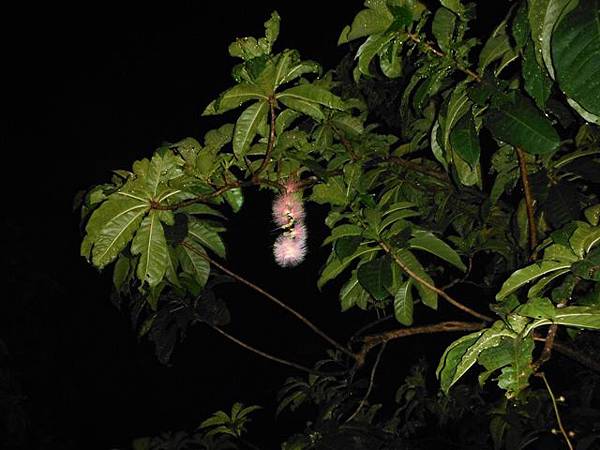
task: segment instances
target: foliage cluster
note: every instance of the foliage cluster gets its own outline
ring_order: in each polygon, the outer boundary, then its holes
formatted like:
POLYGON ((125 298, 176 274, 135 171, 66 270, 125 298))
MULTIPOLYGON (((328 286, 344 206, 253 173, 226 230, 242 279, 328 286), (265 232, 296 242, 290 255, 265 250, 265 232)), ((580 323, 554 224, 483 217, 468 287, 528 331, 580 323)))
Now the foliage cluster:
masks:
MULTIPOLYGON (((419 428, 453 430, 460 423, 461 433, 447 434, 464 448, 523 448, 537 439, 562 439, 571 447, 572 435, 561 423, 558 403, 541 368, 555 349, 598 371, 598 366, 579 343, 600 326, 600 94, 599 0, 521 0, 512 6, 494 30, 482 40, 470 32, 476 13, 475 5, 452 0, 429 6, 416 0, 366 0, 364 8, 341 33, 338 45, 359 41, 352 64, 324 73, 317 62, 303 60, 296 50, 273 51, 281 20, 276 12, 266 21, 264 38, 241 37, 229 46, 230 55, 241 60, 232 70, 234 84, 206 107, 204 115, 228 114, 234 120, 206 133, 201 142, 191 137, 159 147, 151 157, 134 162, 130 170, 116 170, 110 182, 91 188, 82 199, 81 209, 85 232, 80 253, 99 270, 112 265, 115 293, 128 304, 139 332, 155 342, 159 360, 167 362, 179 335, 192 323, 204 323, 232 339, 222 328, 231 320, 225 302, 218 297, 218 284, 233 280, 244 283, 290 311, 285 304, 225 267, 224 217, 243 208, 245 189, 255 185, 278 193, 288 180, 299 180, 305 201, 327 206, 329 234, 322 244, 332 249, 320 273, 318 288, 340 277, 345 282, 338 295, 342 312, 355 307, 380 317, 393 316, 400 327, 369 336, 363 331, 347 344, 337 343, 297 312, 293 312, 335 349, 335 374, 318 365, 306 379, 290 379, 282 391, 281 409, 312 401, 320 413, 304 432, 284 442, 283 449, 332 448, 419 448, 419 428), (353 380, 371 350, 406 335, 448 331, 470 331, 450 344, 440 358, 436 373, 442 393, 431 392, 421 368, 408 377, 396 395, 397 408, 389 418, 379 416, 379 405, 368 403, 377 361, 368 383, 353 380), (442 300, 476 321, 414 325, 416 313, 434 322, 442 300), (505 395, 491 402, 477 385, 455 384, 477 367, 479 385, 494 383, 505 395), (387 125, 373 123, 384 96, 387 125), (478 298, 458 299, 455 292, 471 292, 478 298), (530 386, 538 375, 542 389, 530 386)), ((198 440, 226 434, 206 449, 242 445, 239 415, 249 411, 236 404, 230 416, 220 411, 210 423, 218 426, 198 440)), ((577 422, 577 448, 591 448, 600 435, 598 410, 591 417, 577 422)), ((597 394, 591 387, 587 406, 597 394)))

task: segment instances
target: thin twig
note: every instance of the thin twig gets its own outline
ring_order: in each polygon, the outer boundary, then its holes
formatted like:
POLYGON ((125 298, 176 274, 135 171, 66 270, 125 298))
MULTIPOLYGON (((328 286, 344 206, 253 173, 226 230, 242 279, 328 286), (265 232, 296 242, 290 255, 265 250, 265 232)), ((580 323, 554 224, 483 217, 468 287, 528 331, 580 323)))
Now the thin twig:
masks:
POLYGON ((384 342, 379 351, 377 355, 376 360, 371 371, 369 384, 366 392, 364 396, 361 400, 357 408, 353 414, 345 421, 345 424, 349 422, 357 416, 366 402, 372 390, 374 384, 374 380, 375 374, 381 359, 381 357, 385 349, 387 343, 384 342))
POLYGON ((329 336, 321 330, 304 316, 255 284, 251 282, 215 261, 207 255, 196 250, 195 248, 184 241, 181 245, 200 256, 211 264, 238 281, 256 291, 287 311, 297 318, 317 334, 336 348, 353 359, 356 359, 356 355, 329 336))
POLYGON ((269 360, 312 374, 323 376, 338 376, 347 373, 347 371, 329 372, 323 372, 313 369, 304 366, 272 355, 257 349, 229 334, 219 327, 209 324, 208 325, 213 329, 231 341, 244 348, 269 360))
POLYGON ((518 147, 515 147, 519 164, 521 180, 523 187, 527 212, 529 229, 529 243, 531 255, 530 260, 536 260, 535 249, 537 246, 537 230, 534 213, 534 201, 531 190, 525 157, 522 150, 518 147))
POLYGON ((203 194, 190 199, 184 200, 175 204, 171 205, 162 205, 157 203, 152 205, 152 209, 159 210, 176 210, 190 205, 208 200, 217 197, 230 190, 240 187, 243 184, 239 181, 235 181, 227 184, 208 194, 203 194))
POLYGON ((475 331, 484 328, 485 324, 481 323, 453 321, 448 321, 435 324, 408 328, 402 328, 385 332, 380 334, 367 336, 363 337, 363 347, 357 355, 358 366, 361 366, 364 362, 366 355, 373 347, 391 340, 419 334, 427 334, 443 332, 466 331, 475 331))
POLYGON ((493 322, 492 318, 484 314, 478 312, 470 308, 456 300, 444 291, 438 288, 418 275, 402 262, 386 243, 382 241, 378 241, 380 247, 387 253, 391 255, 394 260, 402 269, 405 272, 411 277, 424 286, 433 291, 450 303, 459 309, 479 319, 489 322, 493 322))
MULTIPOLYGON (((422 41, 418 35, 410 33, 408 33, 408 37, 415 43, 423 45, 424 48, 439 57, 447 57, 446 53, 433 47, 430 43, 422 41)), ((480 83, 482 79, 480 75, 468 68, 462 66, 458 62, 454 61, 456 65, 457 69, 468 75, 470 77, 480 83)))
POLYGON ((439 173, 432 170, 429 170, 414 162, 415 161, 406 160, 402 158, 394 156, 390 156, 385 160, 403 167, 423 174, 437 179, 444 182, 444 183, 448 184, 450 180, 445 174, 439 173))
POLYGON ((265 169, 270 161, 272 151, 274 147, 275 137, 275 128, 276 124, 275 113, 275 101, 273 97, 270 97, 269 100, 270 119, 270 129, 269 138, 266 151, 265 156, 261 164, 256 172, 252 178, 257 179, 258 175, 265 169))
POLYGON ((550 359, 558 328, 558 325, 552 324, 548 329, 546 337, 544 340, 544 346, 542 351, 538 359, 532 364, 532 368, 534 373, 538 371, 542 365, 550 359))
POLYGON ((564 438, 569 449, 573 450, 573 447, 568 435, 563 426, 558 408, 556 399, 550 386, 543 372, 537 375, 542 378, 544 382, 552 402, 555 414, 560 431, 564 438))
POLYGON ((338 129, 334 126, 330 124, 330 126, 332 130, 338 139, 339 140, 350 155, 352 160, 356 161, 359 159, 352 146, 352 145, 338 129))
MULTIPOLYGON (((600 373, 600 364, 597 360, 592 358, 577 351, 570 346, 559 341, 555 340, 553 344, 552 348, 563 355, 577 362, 590 369, 600 373)), ((544 342, 546 341, 546 338, 537 336, 533 336, 535 341, 544 342)))
POLYGON ((370 329, 384 322, 393 318, 395 316, 392 314, 379 318, 376 320, 365 325, 358 330, 353 334, 349 340, 351 342, 356 341, 358 337, 359 336, 369 329, 370 329))

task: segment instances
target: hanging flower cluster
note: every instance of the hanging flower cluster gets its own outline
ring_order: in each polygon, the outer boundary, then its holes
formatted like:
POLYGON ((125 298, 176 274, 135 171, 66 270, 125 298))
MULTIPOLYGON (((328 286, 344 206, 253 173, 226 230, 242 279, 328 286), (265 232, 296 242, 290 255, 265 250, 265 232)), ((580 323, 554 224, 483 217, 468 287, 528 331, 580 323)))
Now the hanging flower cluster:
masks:
POLYGON ((306 255, 307 247, 306 249, 307 231, 304 223, 305 213, 302 201, 302 192, 298 190, 298 186, 296 180, 288 180, 285 186, 285 191, 276 198, 273 203, 273 218, 278 227, 284 231, 275 241, 273 250, 276 262, 282 267, 292 267, 301 263, 306 255))

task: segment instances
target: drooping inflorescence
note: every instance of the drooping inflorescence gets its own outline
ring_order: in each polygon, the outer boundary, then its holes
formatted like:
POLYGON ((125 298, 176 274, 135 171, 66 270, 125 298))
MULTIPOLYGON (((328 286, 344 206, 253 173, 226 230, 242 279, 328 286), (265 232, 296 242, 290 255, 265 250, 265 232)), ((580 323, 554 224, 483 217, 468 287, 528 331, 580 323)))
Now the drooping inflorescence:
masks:
POLYGON ((292 267, 301 263, 305 257, 307 249, 306 247, 307 231, 304 223, 305 213, 301 198, 302 193, 298 191, 297 181, 289 180, 285 185, 285 191, 276 198, 273 203, 273 218, 275 222, 283 232, 275 241, 273 250, 276 262, 283 267, 292 267))

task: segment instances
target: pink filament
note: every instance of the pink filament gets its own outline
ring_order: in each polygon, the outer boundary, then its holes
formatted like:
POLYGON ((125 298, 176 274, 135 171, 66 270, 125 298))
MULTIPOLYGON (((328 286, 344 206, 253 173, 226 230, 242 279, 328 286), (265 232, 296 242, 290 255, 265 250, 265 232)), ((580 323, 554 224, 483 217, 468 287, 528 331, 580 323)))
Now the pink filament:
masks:
POLYGON ((288 180, 285 185, 285 192, 276 198, 273 203, 273 219, 278 226, 285 229, 285 232, 276 239, 273 250, 276 262, 283 267, 292 267, 297 265, 302 262, 306 254, 307 250, 306 244, 307 232, 304 222, 305 214, 303 205, 301 199, 301 194, 297 193, 297 182, 293 180, 288 180))

